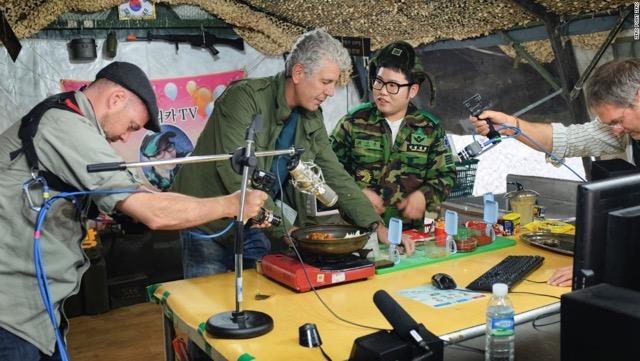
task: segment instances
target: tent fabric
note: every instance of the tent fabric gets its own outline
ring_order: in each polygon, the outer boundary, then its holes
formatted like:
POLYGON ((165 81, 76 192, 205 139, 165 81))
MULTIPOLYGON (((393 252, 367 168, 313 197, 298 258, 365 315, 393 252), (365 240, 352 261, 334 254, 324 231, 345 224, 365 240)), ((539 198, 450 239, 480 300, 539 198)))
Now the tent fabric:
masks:
MULTIPOLYGON (((403 40, 415 46, 444 39, 467 39, 486 35, 495 31, 516 28, 539 23, 538 19, 509 0, 484 1, 480 0, 459 1, 439 0, 430 1, 412 0, 401 1, 331 0, 171 0, 157 2, 174 5, 187 4, 198 6, 228 23, 245 41, 265 55, 277 55, 287 52, 297 37, 308 28, 323 27, 334 36, 362 36, 371 38, 374 50, 392 41, 403 40)), ((19 38, 28 37, 38 32, 65 12, 96 12, 120 5, 123 0, 98 0, 92 1, 70 0, 5 0, 2 7, 10 24, 19 38)), ((564 16, 570 16, 609 11, 632 2, 616 0, 584 1, 541 0, 534 2, 550 12, 564 16)))

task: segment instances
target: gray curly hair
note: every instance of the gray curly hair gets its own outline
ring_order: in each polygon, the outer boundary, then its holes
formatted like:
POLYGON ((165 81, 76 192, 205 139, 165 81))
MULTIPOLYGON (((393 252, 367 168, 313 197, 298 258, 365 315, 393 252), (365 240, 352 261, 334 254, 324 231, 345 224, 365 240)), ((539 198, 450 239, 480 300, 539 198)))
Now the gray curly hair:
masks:
POLYGON ((303 34, 297 39, 285 61, 285 77, 291 77, 294 64, 301 64, 305 70, 305 75, 310 76, 317 70, 321 61, 326 58, 335 62, 338 66, 341 72, 351 71, 351 60, 348 52, 337 39, 334 38, 323 29, 315 29, 303 34))
POLYGON ((599 67, 594 73, 589 83, 586 93, 588 104, 591 108, 605 104, 610 104, 625 108, 630 107, 634 102, 640 86, 640 59, 636 58, 620 59, 608 62, 599 67))

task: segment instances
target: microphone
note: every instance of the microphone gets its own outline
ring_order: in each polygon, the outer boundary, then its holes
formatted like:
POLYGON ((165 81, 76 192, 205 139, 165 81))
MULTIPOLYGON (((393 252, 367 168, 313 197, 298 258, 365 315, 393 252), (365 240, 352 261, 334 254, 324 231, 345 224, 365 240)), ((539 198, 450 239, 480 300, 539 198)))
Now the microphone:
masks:
POLYGON ((484 149, 482 143, 478 142, 479 141, 474 141, 468 145, 462 150, 457 154, 460 160, 462 161, 466 161, 474 158, 481 154, 484 149))
POLYGON ((294 158, 288 165, 289 172, 292 177, 291 182, 294 187, 303 193, 314 195, 321 203, 328 207, 335 205, 338 199, 338 195, 326 184, 321 170, 317 165, 312 162, 304 162, 294 158))
POLYGON ((414 343, 428 351, 432 352, 421 334, 428 332, 422 324, 418 324, 385 290, 379 290, 374 293, 373 299, 374 303, 383 315, 392 326, 395 332, 400 338, 414 343))
MULTIPOLYGON (((461 151, 457 154, 461 161, 466 161, 475 158, 485 151, 488 147, 498 143, 501 141, 501 135, 495 128, 492 121, 489 119, 485 119, 489 128, 488 134, 486 135, 489 141, 484 143, 477 141, 475 141, 468 145, 461 151)), ((491 106, 488 104, 483 104, 481 95, 477 93, 471 97, 463 101, 463 104, 472 116, 477 118, 487 109, 491 106)))

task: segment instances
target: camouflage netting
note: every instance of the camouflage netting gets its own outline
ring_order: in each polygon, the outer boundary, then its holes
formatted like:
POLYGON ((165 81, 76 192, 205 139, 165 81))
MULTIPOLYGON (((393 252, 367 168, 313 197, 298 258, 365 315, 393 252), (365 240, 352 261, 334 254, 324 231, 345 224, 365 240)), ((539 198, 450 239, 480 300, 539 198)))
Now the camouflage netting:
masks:
MULTIPOLYGON (((540 40, 523 43, 521 44, 527 52, 533 56, 538 62, 545 63, 551 63, 554 59, 554 54, 549 40, 540 40)), ((609 33, 610 32, 599 32, 597 33, 569 36, 573 45, 573 46, 592 50, 598 49, 603 44, 609 33)), ((499 47, 509 56, 515 58, 516 56, 516 51, 510 45, 500 45, 499 47)), ((520 62, 526 63, 526 59, 520 58, 520 62)))
MULTIPOLYGON (((405 40, 415 46, 443 39, 465 39, 486 35, 495 31, 526 26, 540 21, 508 0, 475 0, 461 1, 439 0, 426 1, 422 0, 249 0, 242 1, 221 0, 168 0, 161 3, 197 5, 226 22, 252 46, 267 55, 276 55, 287 51, 296 39, 306 28, 323 27, 335 36, 362 36, 371 38, 373 49, 392 41, 405 40)), ((96 12, 119 5, 124 0, 97 0, 91 1, 69 0, 3 0, 2 8, 18 37, 23 38, 33 35, 64 13, 69 11, 96 12)), ((540 0, 537 2, 551 12, 562 15, 575 15, 609 11, 634 2, 615 0, 540 0)), ((547 40, 524 44, 541 61, 547 62, 554 58, 547 40)), ((587 36, 583 42, 598 47, 601 35, 587 36)))

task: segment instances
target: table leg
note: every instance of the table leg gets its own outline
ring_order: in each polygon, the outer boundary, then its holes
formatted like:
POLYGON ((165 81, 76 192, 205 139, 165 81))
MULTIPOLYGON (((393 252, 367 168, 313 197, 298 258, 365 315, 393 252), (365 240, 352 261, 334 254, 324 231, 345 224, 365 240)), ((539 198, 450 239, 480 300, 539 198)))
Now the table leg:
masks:
POLYGON ((165 348, 165 361, 174 361, 175 357, 172 343, 175 338, 175 331, 174 327, 173 322, 170 318, 163 314, 164 323, 163 321, 165 348))

